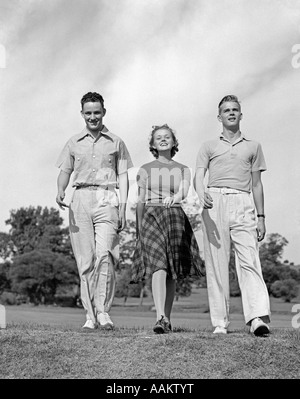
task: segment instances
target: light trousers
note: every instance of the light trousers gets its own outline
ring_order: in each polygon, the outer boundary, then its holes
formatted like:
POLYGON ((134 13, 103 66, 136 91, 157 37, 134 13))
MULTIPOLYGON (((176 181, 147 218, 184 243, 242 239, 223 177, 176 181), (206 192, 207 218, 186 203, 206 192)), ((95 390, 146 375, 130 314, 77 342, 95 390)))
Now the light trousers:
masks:
POLYGON ((202 219, 204 254, 206 269, 209 306, 212 325, 217 326, 228 327, 229 323, 230 298, 229 275, 230 245, 232 241, 234 250, 237 275, 241 293, 245 323, 249 325, 253 318, 260 317, 266 322, 270 322, 270 305, 268 292, 263 277, 260 262, 256 226, 255 207, 251 194, 236 190, 224 188, 211 188, 207 190, 213 199, 213 208, 203 210, 202 219))
POLYGON ((80 286, 81 300, 86 313, 86 318, 95 322, 98 313, 108 312, 111 308, 115 293, 116 278, 115 275, 115 268, 119 260, 119 237, 117 232, 119 219, 118 202, 118 198, 114 189, 106 189, 102 188, 95 190, 84 188, 75 190, 69 209, 69 225, 71 242, 78 269, 80 280, 80 286))

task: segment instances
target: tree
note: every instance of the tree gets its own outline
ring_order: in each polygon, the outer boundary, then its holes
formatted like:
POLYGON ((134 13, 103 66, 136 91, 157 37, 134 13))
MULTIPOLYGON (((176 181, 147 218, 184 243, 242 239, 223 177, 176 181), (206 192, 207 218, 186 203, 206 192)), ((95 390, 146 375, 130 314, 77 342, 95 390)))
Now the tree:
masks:
POLYGON ((293 279, 285 279, 281 280, 278 280, 274 282, 271 286, 270 290, 271 294, 275 297, 280 297, 284 298, 285 302, 290 302, 294 297, 295 299, 298 295, 298 290, 299 290, 297 281, 293 279))
POLYGON ((176 301, 180 300, 179 299, 179 297, 186 297, 190 296, 192 292, 192 288, 194 280, 193 278, 188 276, 182 279, 178 279, 176 283, 175 298, 176 301))
POLYGON ((4 232, 0 232, 0 258, 1 258, 5 261, 11 259, 15 251, 14 245, 10 235, 4 232))
POLYGON ((13 255, 20 255, 38 249, 48 249, 54 252, 62 253, 68 256, 73 256, 72 253, 67 228, 62 228, 63 220, 59 215, 59 211, 53 208, 48 209, 47 207, 43 208, 41 206, 33 207, 31 206, 27 208, 21 208, 17 210, 11 210, 10 217, 5 223, 11 226, 9 236, 12 243, 8 248, 11 249, 13 243, 13 255))
POLYGON ((11 265, 12 264, 8 261, 3 262, 5 263, 0 263, 0 295, 3 291, 7 291, 11 288, 10 287, 9 270, 11 265))
POLYGON ((28 297, 29 301, 35 304, 44 303, 53 303, 54 301, 56 292, 59 286, 72 285, 79 285, 77 269, 75 262, 63 255, 44 249, 40 249, 25 253, 16 257, 11 265, 9 273, 10 273, 11 287, 12 291, 18 294, 24 295, 28 297))
POLYGON ((193 196, 193 197, 186 198, 186 199, 182 201, 182 207, 186 214, 188 218, 192 228, 194 232, 199 230, 201 227, 201 223, 200 208, 200 204, 197 196, 193 196))
POLYGON ((281 264, 281 260, 285 246, 288 244, 288 241, 278 233, 273 233, 268 235, 267 235, 266 239, 260 246, 259 252, 262 265, 263 267, 266 263, 276 265, 281 264))
POLYGON ((130 268, 135 247, 136 247, 136 221, 128 218, 125 229, 120 233, 120 256, 119 269, 121 270, 130 268))
POLYGON ((116 292, 115 296, 120 298, 122 297, 124 298, 124 302, 125 304, 129 296, 130 297, 134 297, 136 298, 141 296, 141 294, 143 299, 145 293, 143 289, 144 284, 141 282, 133 284, 130 284, 131 276, 131 274, 130 269, 123 269, 117 273, 116 292))

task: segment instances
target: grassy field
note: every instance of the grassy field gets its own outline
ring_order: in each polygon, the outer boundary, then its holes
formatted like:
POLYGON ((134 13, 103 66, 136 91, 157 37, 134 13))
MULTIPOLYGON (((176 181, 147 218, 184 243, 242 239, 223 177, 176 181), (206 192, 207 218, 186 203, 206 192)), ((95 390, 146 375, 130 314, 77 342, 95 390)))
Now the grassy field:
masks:
POLYGON ((122 300, 116 300, 111 314, 116 326, 114 331, 97 330, 89 332, 80 329, 85 317, 82 309, 43 307, 7 307, 8 324, 6 330, 0 330, 0 379, 111 379, 115 380, 128 379, 173 379, 237 379, 300 379, 300 329, 291 328, 291 308, 294 303, 286 304, 279 300, 271 301, 273 316, 272 334, 268 338, 254 337, 244 325, 239 298, 233 298, 233 309, 231 326, 228 335, 213 336, 205 301, 206 291, 201 290, 175 304, 173 319, 174 332, 166 335, 155 335, 151 329, 156 316, 152 309, 152 301, 146 299, 141 309, 137 305, 136 300, 130 299, 126 306, 122 306, 122 300))
POLYGON ((275 329, 269 338, 260 338, 252 336, 244 329, 236 330, 225 336, 213 336, 210 331, 176 328, 174 332, 167 335, 156 335, 149 330, 129 328, 116 328, 113 332, 98 330, 91 332, 86 332, 79 329, 53 327, 27 323, 29 324, 14 325, 0 332, 0 378, 5 379, 97 379, 246 379, 298 379, 300 375, 300 335, 298 330, 275 329))

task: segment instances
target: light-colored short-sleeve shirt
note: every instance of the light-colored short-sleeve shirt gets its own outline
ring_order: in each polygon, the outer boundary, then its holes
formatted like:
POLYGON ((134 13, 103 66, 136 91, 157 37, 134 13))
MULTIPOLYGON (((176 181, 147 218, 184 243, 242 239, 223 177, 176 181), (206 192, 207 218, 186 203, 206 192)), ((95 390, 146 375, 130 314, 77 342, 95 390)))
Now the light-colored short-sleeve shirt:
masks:
POLYGON ((190 184, 191 175, 190 170, 188 167, 180 163, 173 161, 169 164, 163 163, 157 160, 143 165, 139 170, 137 174, 137 182, 138 186, 146 190, 146 203, 155 205, 156 204, 161 204, 166 197, 173 196, 178 192, 182 180, 186 180, 190 184))
POLYGON ((99 138, 95 140, 86 128, 79 134, 75 135, 68 140, 58 158, 56 165, 63 171, 69 174, 73 173, 73 187, 88 185, 96 185, 118 187, 118 176, 123 173, 133 166, 130 155, 124 142, 117 136, 104 128, 99 138))
POLYGON ((206 168, 209 172, 208 187, 225 187, 251 192, 251 173, 257 171, 266 171, 266 165, 262 149, 261 144, 242 135, 232 144, 221 134, 219 138, 205 142, 201 147, 198 153, 196 163, 196 168, 206 168))

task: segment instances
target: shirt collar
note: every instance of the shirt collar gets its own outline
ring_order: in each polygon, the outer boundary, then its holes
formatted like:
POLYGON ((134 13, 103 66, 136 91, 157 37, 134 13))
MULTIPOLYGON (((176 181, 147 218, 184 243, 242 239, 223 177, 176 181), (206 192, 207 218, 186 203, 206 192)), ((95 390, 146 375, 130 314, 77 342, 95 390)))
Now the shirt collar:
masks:
MULTIPOLYGON (((86 137, 86 136, 90 136, 94 138, 91 133, 90 133, 86 127, 85 127, 78 138, 77 141, 79 141, 86 137)), ((105 136, 111 140, 114 141, 114 140, 111 134, 107 128, 103 124, 103 129, 101 130, 101 134, 105 136)))
MULTIPOLYGON (((243 141, 243 140, 250 141, 249 137, 248 139, 241 131, 241 135, 238 140, 234 143, 237 143, 243 141)), ((221 141, 222 140, 228 142, 230 142, 224 137, 223 133, 220 133, 219 137, 221 141)))

